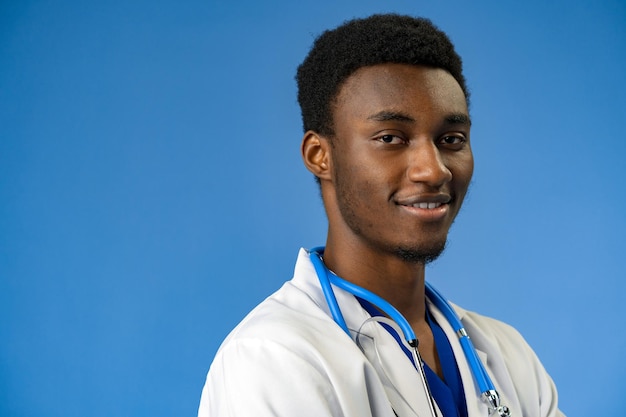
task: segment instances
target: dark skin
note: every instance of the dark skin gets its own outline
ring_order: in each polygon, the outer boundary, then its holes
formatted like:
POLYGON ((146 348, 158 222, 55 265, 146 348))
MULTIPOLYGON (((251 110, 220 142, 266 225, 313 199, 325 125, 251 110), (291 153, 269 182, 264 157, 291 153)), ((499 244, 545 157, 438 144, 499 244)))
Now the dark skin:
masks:
POLYGON ((410 323, 419 340, 419 350, 424 360, 438 375, 442 375, 431 330, 425 318, 425 264, 443 250, 449 229, 461 206, 473 173, 473 158, 469 142, 470 122, 465 95, 456 81, 446 70, 402 64, 381 64, 361 68, 351 75, 341 87, 333 104, 333 137, 325 137, 313 131, 305 132, 302 144, 303 160, 308 169, 319 178, 323 199, 329 222, 324 261, 329 268, 340 276, 381 296, 397 308, 410 323))

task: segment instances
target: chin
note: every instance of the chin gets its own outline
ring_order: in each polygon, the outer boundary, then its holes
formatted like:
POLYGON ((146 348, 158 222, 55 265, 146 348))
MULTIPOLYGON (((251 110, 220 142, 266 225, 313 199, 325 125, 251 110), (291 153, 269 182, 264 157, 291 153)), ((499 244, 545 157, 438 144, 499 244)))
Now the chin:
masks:
POLYGON ((423 264, 425 265, 430 263, 437 259, 443 252, 446 246, 446 241, 435 243, 428 247, 422 246, 412 247, 400 246, 395 248, 394 252, 397 257, 406 262, 423 264))

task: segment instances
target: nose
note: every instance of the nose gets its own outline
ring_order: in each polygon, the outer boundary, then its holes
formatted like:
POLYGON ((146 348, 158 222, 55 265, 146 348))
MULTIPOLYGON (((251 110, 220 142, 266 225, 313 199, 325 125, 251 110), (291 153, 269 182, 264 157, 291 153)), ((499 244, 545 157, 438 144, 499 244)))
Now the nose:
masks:
POLYGON ((414 149, 410 149, 407 175, 412 182, 419 182, 427 184, 434 187, 438 187, 452 180, 452 173, 446 165, 442 156, 440 150, 432 140, 428 140, 420 143, 414 143, 414 149))

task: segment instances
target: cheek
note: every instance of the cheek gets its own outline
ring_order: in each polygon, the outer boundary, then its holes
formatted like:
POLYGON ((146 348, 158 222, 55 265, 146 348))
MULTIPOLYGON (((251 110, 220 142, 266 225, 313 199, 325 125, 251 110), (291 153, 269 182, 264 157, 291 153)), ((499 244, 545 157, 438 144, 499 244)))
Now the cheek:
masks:
POLYGON ((373 206, 380 205, 381 199, 386 199, 392 174, 390 167, 394 165, 392 161, 385 161, 367 149, 366 145, 355 146, 354 143, 359 141, 355 138, 348 147, 345 143, 339 144, 333 149, 333 174, 338 196, 348 200, 354 209, 365 210, 369 209, 376 210, 373 206))
POLYGON ((470 153, 459 158, 455 158, 448 166, 451 171, 453 175, 454 180, 461 186, 467 187, 470 182, 473 175, 474 163, 472 154, 470 153))
POLYGON ((370 163, 359 151, 348 147, 347 149, 336 149, 333 156, 334 166, 334 172, 335 180, 344 188, 350 188, 353 192, 358 193, 362 192, 362 189, 367 187, 376 174, 373 171, 371 167, 376 165, 370 163))
POLYGON ((377 182, 377 173, 372 170, 369 164, 348 163, 348 161, 342 161, 345 163, 336 166, 334 179, 336 190, 336 196, 340 211, 343 213, 345 219, 350 223, 359 222, 359 229, 367 228, 371 226, 374 218, 378 217, 381 209, 381 200, 383 197, 381 194, 381 184, 377 182))
POLYGON ((363 205, 367 206, 376 188, 374 181, 375 175, 372 171, 367 169, 364 165, 359 166, 355 165, 341 165, 340 169, 335 170, 335 181, 339 196, 350 200, 351 205, 363 205))

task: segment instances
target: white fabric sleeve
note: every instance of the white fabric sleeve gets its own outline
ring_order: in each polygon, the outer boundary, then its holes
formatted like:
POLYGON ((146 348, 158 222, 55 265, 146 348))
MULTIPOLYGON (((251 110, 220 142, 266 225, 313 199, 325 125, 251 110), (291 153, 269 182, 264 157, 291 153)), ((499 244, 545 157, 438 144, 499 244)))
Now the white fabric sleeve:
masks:
POLYGON ((332 385, 326 376, 316 367, 285 347, 273 341, 252 338, 233 341, 219 351, 209 371, 202 394, 198 417, 244 417, 248 416, 263 417, 287 417, 300 416, 305 417, 344 416, 332 385))

